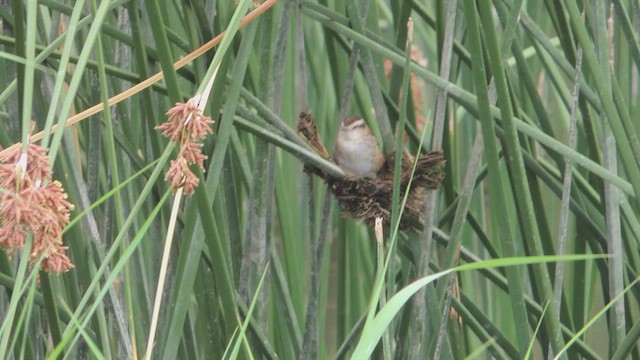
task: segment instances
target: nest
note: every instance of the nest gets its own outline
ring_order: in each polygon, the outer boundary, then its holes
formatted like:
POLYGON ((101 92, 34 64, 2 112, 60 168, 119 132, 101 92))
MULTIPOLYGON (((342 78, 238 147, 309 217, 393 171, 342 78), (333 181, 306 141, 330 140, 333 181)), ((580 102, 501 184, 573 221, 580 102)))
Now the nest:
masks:
MULTIPOLYGON (((324 179, 337 199, 344 215, 373 224, 376 218, 381 217, 385 223, 390 223, 391 213, 395 159, 393 155, 387 157, 385 163, 378 173, 376 178, 337 178, 311 165, 305 165, 305 171, 315 174, 324 179)), ((419 226, 427 204, 427 189, 437 189, 445 176, 443 170, 445 163, 442 151, 438 150, 422 155, 416 160, 406 152, 403 154, 400 190, 403 195, 410 185, 409 194, 403 216, 401 220, 401 228, 406 228, 419 226), (411 180, 414 162, 417 161, 415 172, 411 180)), ((301 112, 297 126, 299 135, 321 156, 326 159, 332 161, 318 134, 314 118, 307 112, 301 112)))

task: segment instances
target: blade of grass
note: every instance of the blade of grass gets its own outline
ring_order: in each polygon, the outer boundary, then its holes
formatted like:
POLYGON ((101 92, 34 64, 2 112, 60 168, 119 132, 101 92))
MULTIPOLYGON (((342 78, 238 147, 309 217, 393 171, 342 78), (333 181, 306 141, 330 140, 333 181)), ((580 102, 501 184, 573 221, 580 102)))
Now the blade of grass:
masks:
POLYGON ((174 198, 174 202, 172 207, 170 220, 167 232, 160 269, 156 294, 154 302, 153 313, 151 318, 151 322, 148 339, 145 358, 151 360, 155 341, 156 331, 162 299, 162 295, 164 291, 165 282, 171 247, 175 231, 177 216, 183 193, 183 188, 179 188, 176 192, 174 198))
POLYGON ((538 334, 543 323, 544 315, 550 303, 548 300, 544 307, 542 312, 542 316, 540 317, 536 327, 533 334, 534 335, 525 354, 524 359, 528 359, 532 356, 531 355, 535 341, 534 340, 536 336, 536 334, 538 334))
MULTIPOLYGON (((528 182, 522 156, 522 149, 519 142, 518 135, 513 120, 514 115, 510 100, 508 87, 502 64, 499 46, 493 22, 492 11, 488 3, 482 3, 479 8, 482 19, 486 45, 488 49, 489 60, 496 85, 498 104, 502 114, 502 123, 505 133, 506 152, 510 155, 506 157, 509 168, 516 199, 524 242, 531 255, 540 255, 544 254, 542 247, 538 221, 534 214, 530 188, 528 182)), ((549 314, 545 322, 548 337, 554 352, 562 346, 562 338, 559 323, 559 315, 554 306, 548 310, 549 314)), ((544 265, 534 265, 535 281, 538 288, 538 296, 548 300, 553 298, 553 291, 547 270, 544 265)), ((519 323, 523 329, 526 322, 519 323)), ((520 348, 521 352, 526 349, 520 348)), ((524 335, 524 331, 520 335, 524 335)))
MULTIPOLYGON (((634 194, 640 194, 640 157, 640 153, 634 152, 629 140, 636 140, 637 142, 638 137, 632 129, 631 125, 623 123, 616 109, 611 90, 611 84, 606 74, 599 68, 599 64, 594 47, 594 43, 590 39, 586 27, 576 3, 568 2, 566 7, 568 12, 572 27, 580 44, 584 50, 584 57, 586 69, 593 77, 593 82, 595 87, 602 102, 602 107, 616 140, 617 149, 624 168, 628 175, 629 180, 632 185, 634 194)), ((640 196, 635 195, 636 206, 640 206, 640 196)), ((604 14, 596 14, 595 16, 604 16, 604 14)), ((606 31, 604 28, 600 31, 606 31)))
MULTIPOLYGON (((470 2, 465 2, 464 11, 468 26, 468 31, 470 38, 470 48, 472 57, 474 82, 475 88, 478 95, 478 104, 480 111, 480 119, 483 137, 485 144, 485 156, 489 169, 489 193, 496 202, 494 210, 498 217, 502 222, 498 236, 504 256, 511 257, 517 255, 517 245, 514 241, 515 238, 512 233, 512 216, 508 210, 502 178, 502 172, 498 160, 498 147, 494 135, 494 125, 490 113, 485 70, 478 20, 474 4, 470 2)), ((507 273, 509 284, 510 305, 514 316, 513 320, 516 325, 517 336, 520 354, 524 354, 530 337, 528 328, 523 325, 527 323, 527 311, 524 304, 523 289, 519 272, 517 268, 508 268, 507 273)))
POLYGON ((92 294, 94 288, 98 293, 97 300, 89 308, 85 313, 80 313, 85 307, 80 307, 76 309, 71 319, 71 324, 68 325, 63 334, 63 340, 54 350, 49 356, 50 359, 56 359, 67 344, 73 345, 82 333, 73 334, 74 327, 71 325, 80 319, 80 314, 85 318, 80 321, 80 329, 84 329, 94 313, 101 304, 99 300, 105 296, 111 286, 127 263, 127 261, 137 248, 139 244, 145 237, 146 232, 152 224, 155 217, 163 206, 170 193, 166 192, 161 200, 151 213, 149 217, 145 222, 138 233, 124 251, 118 261, 105 281, 105 285, 99 289, 95 288, 97 282, 100 278, 100 272, 103 272, 110 259, 115 251, 110 251, 119 248, 114 245, 105 258, 105 261, 98 270, 97 274, 93 278, 94 280, 83 298, 88 300, 88 295, 92 294))
POLYGON ((248 310, 245 321, 242 322, 242 326, 235 342, 229 359, 237 359, 241 343, 241 339, 245 338, 245 334, 254 310, 258 299, 259 299, 258 295, 263 287, 266 277, 268 273, 268 263, 261 277, 255 292, 255 294, 248 310))
POLYGON ((559 359, 586 331, 599 319, 606 314, 608 310, 612 307, 630 290, 640 281, 640 278, 637 278, 631 282, 622 292, 618 294, 608 303, 592 318, 585 324, 583 328, 578 331, 571 339, 569 339, 562 349, 555 355, 554 359, 559 359))
POLYGON ((455 272, 483 269, 494 267, 509 267, 560 261, 574 261, 591 260, 604 257, 597 255, 566 255, 562 257, 554 256, 507 257, 499 259, 495 259, 461 265, 438 273, 421 278, 410 284, 394 295, 378 313, 366 323, 359 342, 352 356, 353 359, 358 359, 369 358, 375 347, 388 325, 406 302, 418 291, 423 287, 445 275, 455 272))
POLYGON ((28 260, 33 241, 32 240, 33 237, 30 233, 25 241, 17 271, 14 286, 14 290, 11 295, 11 299, 2 323, 0 327, 0 358, 8 358, 11 351, 8 346, 9 340, 13 335, 14 331, 19 329, 12 329, 15 315, 19 308, 18 303, 21 297, 21 294, 27 290, 26 286, 29 282, 28 279, 25 279, 27 271, 28 260))

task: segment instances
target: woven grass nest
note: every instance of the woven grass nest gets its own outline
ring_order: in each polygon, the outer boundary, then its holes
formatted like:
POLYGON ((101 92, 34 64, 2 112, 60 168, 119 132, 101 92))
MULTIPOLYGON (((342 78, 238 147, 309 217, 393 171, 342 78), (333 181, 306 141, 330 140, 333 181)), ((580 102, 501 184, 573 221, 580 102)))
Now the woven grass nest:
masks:
MULTIPOLYGON (((337 178, 311 165, 305 165, 305 171, 312 173, 324 179, 337 199, 344 215, 372 224, 377 217, 382 217, 385 223, 389 223, 391 216, 391 209, 393 189, 394 155, 387 157, 385 163, 378 173, 376 178, 337 178)), ((443 180, 445 160, 442 151, 438 150, 420 156, 417 160, 416 169, 412 180, 410 192, 400 226, 404 229, 421 226, 420 220, 424 213, 427 202, 427 193, 424 189, 437 189, 443 180)), ((299 116, 297 126, 298 134, 321 156, 328 160, 333 161, 318 134, 315 120, 309 112, 302 112, 299 116)), ((404 194, 410 180, 414 162, 413 157, 405 153, 402 160, 401 187, 401 193, 404 194)))

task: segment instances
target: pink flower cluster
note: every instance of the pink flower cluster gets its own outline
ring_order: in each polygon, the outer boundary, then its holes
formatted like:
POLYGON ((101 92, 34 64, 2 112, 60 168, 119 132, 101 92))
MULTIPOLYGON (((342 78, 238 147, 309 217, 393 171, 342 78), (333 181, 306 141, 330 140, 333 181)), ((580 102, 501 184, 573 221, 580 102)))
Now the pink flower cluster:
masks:
POLYGON ((182 187, 185 193, 191 195, 198 185, 199 181, 198 177, 192 172, 189 166, 194 164, 202 171, 204 171, 204 161, 207 157, 201 152, 202 145, 201 141, 207 136, 205 135, 212 133, 212 128, 213 120, 203 114, 202 110, 198 107, 194 99, 190 99, 187 103, 178 103, 166 113, 169 117, 166 122, 156 127, 157 130, 161 130, 163 134, 179 146, 178 156, 175 160, 171 160, 169 169, 165 177, 174 191, 182 187))
POLYGON ((54 271, 58 273, 65 272, 74 267, 65 252, 68 247, 62 245, 62 231, 69 221, 69 214, 74 206, 66 200, 67 196, 60 182, 52 180, 50 167, 46 149, 34 144, 30 144, 27 153, 23 154, 20 150, 0 155, 0 247, 6 248, 9 255, 22 248, 30 231, 33 235, 33 245, 29 257, 31 265, 43 257, 42 270, 49 272, 54 271))

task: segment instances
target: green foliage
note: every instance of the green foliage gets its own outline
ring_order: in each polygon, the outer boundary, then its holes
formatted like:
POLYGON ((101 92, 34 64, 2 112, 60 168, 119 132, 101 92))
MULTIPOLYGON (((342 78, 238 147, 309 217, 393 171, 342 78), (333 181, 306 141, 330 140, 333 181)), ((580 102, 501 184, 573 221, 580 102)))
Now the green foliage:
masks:
MULTIPOLYGON (((16 0, 0 7, 3 32, 0 41, 0 155, 18 149, 29 139, 48 149, 53 178, 61 182, 75 208, 62 238, 75 268, 61 275, 39 272, 40 264, 28 265, 33 236, 12 256, 0 249, 0 358, 145 358, 153 348, 153 359, 282 358, 443 358, 640 358, 640 274, 640 151, 639 126, 640 4, 633 0, 593 1, 279 1, 122 1, 16 0), (304 171, 305 162, 338 177, 342 171, 310 148, 296 133, 297 115, 309 109, 329 150, 342 115, 363 115, 387 154, 444 150, 446 179, 438 191, 430 191, 422 224, 415 229, 397 230, 406 198, 396 185, 390 219, 379 242, 372 227, 344 217, 325 182, 304 171), (191 196, 174 196, 163 177, 180 148, 154 129, 173 105, 199 95, 206 114, 215 120, 214 133, 204 142, 205 171, 194 170, 201 184, 191 196), (175 224, 165 282, 159 279, 164 243, 175 224), (192 52, 223 32, 214 49, 191 57, 192 52), (152 331, 154 305, 158 309, 157 330, 152 331), (179 202, 177 216, 170 215, 173 202, 179 202)), ((0 189, 1 197, 16 189, 0 189)))

